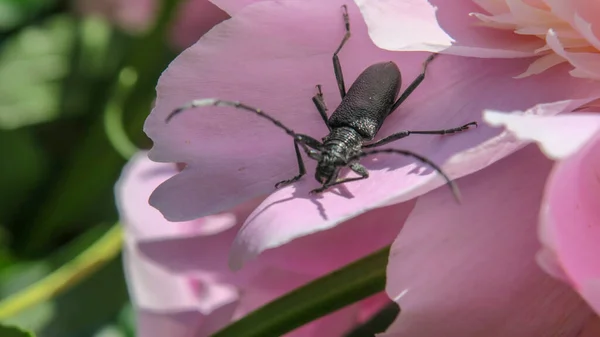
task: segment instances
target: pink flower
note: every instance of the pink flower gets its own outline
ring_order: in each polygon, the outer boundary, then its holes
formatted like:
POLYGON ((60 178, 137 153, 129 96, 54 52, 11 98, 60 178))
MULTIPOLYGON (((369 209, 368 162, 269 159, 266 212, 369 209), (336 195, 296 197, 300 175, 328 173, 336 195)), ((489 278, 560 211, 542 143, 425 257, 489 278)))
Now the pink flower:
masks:
POLYGON ((171 36, 171 40, 174 45, 182 49, 190 46, 213 27, 220 22, 229 18, 230 13, 224 11, 208 0, 186 0, 181 3, 172 27, 171 36))
MULTIPOLYGON (((323 246, 343 241, 355 248, 336 251, 340 257, 364 256, 366 242, 395 240, 388 267, 387 294, 401 305, 402 313, 386 334, 392 336, 551 336, 559 331, 564 336, 576 336, 595 314, 570 287, 549 277, 536 265, 534 256, 538 248, 536 223, 546 178, 551 168, 551 162, 511 134, 484 125, 460 134, 447 136, 411 136, 390 147, 412 150, 438 163, 459 184, 464 200, 459 207, 445 187, 437 174, 410 159, 384 155, 363 162, 370 172, 370 179, 349 183, 314 197, 307 193, 319 185, 312 179, 315 163, 306 159, 308 175, 293 185, 274 191, 273 184, 298 174, 292 139, 269 122, 249 112, 231 108, 209 107, 187 111, 165 124, 169 112, 195 98, 217 98, 235 100, 259 107, 296 131, 320 139, 328 132, 310 99, 315 93, 314 85, 321 84, 330 112, 340 103, 330 58, 344 34, 340 8, 344 0, 262 1, 242 8, 178 57, 163 74, 158 85, 156 106, 146 121, 145 130, 154 142, 149 158, 159 162, 186 162, 186 169, 158 186, 149 200, 170 221, 183 221, 213 215, 259 197, 263 201, 245 220, 234 240, 229 263, 236 268, 260 254, 258 261, 269 261, 283 267, 289 259, 279 252, 311 239, 323 246), (333 236, 353 223, 370 228, 363 235, 333 236)), ((472 120, 479 121, 483 110, 513 111, 517 114, 549 116, 574 110, 600 97, 600 83, 569 76, 566 65, 558 65, 539 75, 515 80, 532 61, 527 59, 490 60, 441 55, 430 66, 425 81, 385 123, 377 139, 402 130, 427 130, 460 126, 472 120)), ((347 86, 371 63, 392 60, 403 70, 404 88, 417 74, 428 53, 402 53, 383 51, 372 44, 357 7, 348 3, 353 36, 339 54, 347 86)), ((381 14, 381 22, 432 22, 387 33, 391 46, 398 35, 414 44, 430 46, 441 43, 439 32, 429 29, 438 24, 435 17, 409 5, 400 19, 381 14)), ((464 50, 505 51, 504 57, 532 55, 524 49, 515 51, 508 42, 489 48, 495 34, 464 50)), ((297 265, 311 270, 329 255, 305 250, 297 265)), ((360 8, 369 19, 367 4, 360 8)))
MULTIPOLYGON (((274 250, 262 260, 239 273, 232 273, 227 266, 227 252, 240 224, 256 205, 258 201, 251 201, 228 212, 187 222, 171 223, 165 220, 158 211, 148 205, 147 200, 153 189, 160 183, 178 172, 175 165, 154 163, 148 160, 144 152, 134 157, 125 169, 116 189, 120 213, 126 232, 124 256, 126 272, 129 289, 137 314, 137 336, 144 337, 206 336, 258 307, 331 270, 342 266, 389 243, 375 240, 364 244, 356 252, 348 239, 335 244, 321 245, 321 237, 306 240, 274 250), (308 250, 323 257, 320 263, 315 263, 304 253, 308 250)), ((358 323, 366 319, 366 314, 380 308, 389 299, 382 294, 348 307, 293 332, 288 336, 340 336, 358 323)), ((371 228, 363 221, 353 221, 342 230, 330 232, 338 238, 361 238, 371 228)), ((396 233, 399 221, 383 227, 384 233, 396 233)), ((390 216, 389 211, 382 211, 380 216, 390 216)))
MULTIPOLYGON (((152 0, 78 0, 76 4, 78 11, 87 14, 97 14, 105 17, 115 23, 123 29, 133 33, 139 33, 148 30, 155 22, 160 1, 152 0)), ((216 24, 230 17, 225 12, 208 0, 187 0, 182 2, 176 16, 171 34, 171 39, 174 45, 182 49, 191 45, 216 24)))
POLYGON ((540 238, 545 248, 538 253, 538 261, 545 270, 571 284, 599 315, 600 313, 600 245, 597 244, 600 239, 600 210, 596 206, 600 196, 599 180, 600 164, 600 116, 596 114, 573 114, 553 117, 513 116, 488 112, 485 118, 494 125, 504 125, 520 139, 536 141, 549 158, 558 160, 546 182, 545 195, 541 208, 539 230, 540 238))
POLYGON ((566 284, 553 280, 537 266, 534 257, 539 246, 536 226, 545 180, 551 168, 551 162, 530 146, 480 171, 459 180, 464 204, 456 207, 441 189, 420 197, 392 247, 387 272, 387 294, 403 308, 400 315, 384 336, 434 337, 438 336, 477 337, 577 336, 594 314, 566 284))
MULTIPOLYGON (((145 130, 155 143, 149 157, 158 162, 186 162, 186 169, 159 186, 149 201, 171 221, 184 221, 227 210, 252 198, 269 196, 258 208, 243 227, 234 244, 232 262, 236 266, 265 250, 281 245, 296 238, 333 227, 342 222, 372 209, 412 199, 444 184, 436 173, 400 156, 382 156, 366 164, 370 172, 370 179, 346 184, 342 193, 329 192, 310 197, 307 192, 319 185, 308 175, 293 185, 274 191, 274 183, 298 174, 292 139, 267 121, 247 111, 215 107, 187 111, 166 124, 165 119, 171 111, 194 98, 211 97, 238 100, 261 108, 294 129, 319 139, 326 134, 326 128, 309 98, 315 93, 314 85, 321 83, 327 104, 332 110, 340 101, 331 64, 331 55, 343 35, 341 12, 342 1, 324 3, 312 1, 259 2, 243 8, 233 18, 218 25, 199 42, 181 54, 168 68, 159 81, 156 106, 146 121, 145 130), (313 22, 308 28, 304 22, 313 22)), ((469 59, 444 55, 433 61, 424 82, 395 114, 390 115, 380 132, 381 137, 403 129, 422 130, 458 126, 479 118, 482 109, 491 108, 504 111, 519 110, 532 114, 550 115, 572 110, 598 96, 600 85, 572 78, 560 67, 535 78, 511 79, 528 60, 501 60, 469 59), (556 84, 541 88, 539 82, 556 84)), ((401 147, 421 154, 444 166, 445 171, 455 178, 480 170, 523 146, 520 142, 504 142, 499 130, 482 126, 474 130, 451 136, 412 136, 402 140, 401 147)), ((381 51, 371 43, 356 7, 349 7, 353 35, 339 56, 348 84, 367 66, 378 61, 393 60, 400 64, 408 81, 415 77, 427 55, 422 53, 398 53, 381 51)), ((314 172, 314 161, 305 159, 308 172, 314 172)))
POLYGON ((390 50, 422 50, 478 57, 521 57, 538 56, 519 77, 537 74, 566 61, 574 68, 570 73, 577 77, 600 79, 600 15, 600 2, 593 0, 417 0, 396 1, 356 0, 366 20, 370 35, 375 43, 382 48, 390 50), (420 34, 411 34, 410 31, 418 31, 420 34))

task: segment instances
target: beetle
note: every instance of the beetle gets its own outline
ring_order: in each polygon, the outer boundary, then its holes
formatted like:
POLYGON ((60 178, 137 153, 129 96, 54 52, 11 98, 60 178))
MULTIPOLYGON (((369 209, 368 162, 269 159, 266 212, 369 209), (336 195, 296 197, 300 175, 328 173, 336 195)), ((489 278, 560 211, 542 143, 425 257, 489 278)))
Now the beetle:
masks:
POLYGON ((330 133, 320 141, 304 134, 297 133, 260 109, 238 102, 211 98, 194 100, 172 111, 165 120, 166 124, 176 115, 190 108, 206 106, 229 106, 249 111, 271 121, 293 138, 299 172, 295 177, 276 183, 275 188, 294 183, 306 174, 300 148, 311 158, 317 161, 315 179, 322 185, 309 193, 320 193, 335 185, 369 178, 369 171, 358 162, 363 157, 379 153, 394 153, 412 157, 430 166, 444 178, 457 200, 459 196, 457 187, 439 166, 428 159, 411 151, 391 148, 370 150, 363 150, 380 146, 406 137, 412 134, 444 135, 466 130, 473 126, 477 127, 477 122, 471 122, 461 126, 449 129, 422 131, 401 131, 371 143, 388 116, 395 111, 424 80, 428 64, 438 55, 431 54, 422 65, 422 71, 417 77, 397 99, 401 84, 401 74, 397 65, 392 61, 373 64, 365 69, 346 92, 342 70, 338 55, 351 36, 349 16, 346 5, 342 5, 345 35, 332 56, 334 71, 342 101, 329 118, 320 85, 316 85, 317 93, 311 98, 330 133), (340 170, 347 166, 359 176, 339 179, 340 170))

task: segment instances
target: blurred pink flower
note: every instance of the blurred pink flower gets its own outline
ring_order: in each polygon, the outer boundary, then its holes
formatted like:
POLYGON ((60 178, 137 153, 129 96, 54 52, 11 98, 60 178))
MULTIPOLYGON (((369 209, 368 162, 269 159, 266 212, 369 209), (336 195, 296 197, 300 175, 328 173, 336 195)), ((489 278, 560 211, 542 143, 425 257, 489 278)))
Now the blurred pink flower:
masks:
MULTIPOLYGON (((364 255, 367 241, 388 242, 396 238, 389 261, 387 294, 401 305, 402 313, 387 333, 392 336, 550 336, 577 336, 594 313, 570 287, 549 277, 537 267, 534 256, 538 248, 536 221, 546 178, 552 163, 531 148, 523 149, 528 142, 486 125, 451 137, 411 136, 394 146, 415 151, 439 163, 450 176, 457 179, 464 197, 462 206, 457 205, 446 188, 432 191, 444 183, 435 173, 406 158, 383 156, 364 163, 371 177, 316 196, 307 195, 318 184, 311 178, 315 163, 306 159, 308 175, 293 185, 274 191, 273 184, 298 173, 291 139, 271 123, 245 111, 211 107, 189 111, 165 124, 167 114, 192 99, 213 97, 236 100, 259 107, 296 131, 319 139, 326 134, 326 128, 311 101, 315 84, 321 84, 330 111, 340 103, 330 58, 344 33, 340 7, 344 0, 262 1, 242 8, 183 53, 166 69, 158 83, 156 106, 146 121, 145 130, 154 142, 149 158, 159 162, 186 162, 186 169, 161 184, 152 194, 149 202, 171 221, 185 221, 223 212, 257 198, 263 201, 243 222, 233 244, 230 262, 235 269, 260 254, 260 260, 282 267, 289 263, 288 255, 277 253, 309 240, 321 247, 344 241, 354 249, 337 250, 337 256, 357 258, 364 255), (353 224, 370 224, 363 235, 333 236, 353 224)), ((571 77, 566 65, 559 65, 537 76, 515 79, 532 60, 516 58, 500 60, 480 59, 442 55, 430 65, 426 80, 396 112, 390 116, 380 131, 380 138, 400 130, 421 130, 458 126, 480 118, 482 110, 513 111, 517 114, 547 116, 572 111, 600 97, 600 83, 571 77)), ((340 54, 347 87, 370 63, 392 60, 401 67, 405 83, 415 78, 427 53, 399 53, 380 50, 372 43, 357 7, 348 3, 352 36, 340 54)), ((388 36, 405 38, 421 45, 436 45, 436 37, 425 24, 391 32, 388 36)), ((305 248, 296 265, 309 269, 325 262, 328 256, 305 248)), ((428 16, 409 6, 404 10, 412 19, 435 20, 435 16, 428 16)), ((514 52, 507 43, 504 56, 533 55, 524 51, 514 52)), ((383 15, 381 20, 400 21, 383 15)), ((493 40, 494 34, 480 40, 493 40)))
POLYGON ((538 261, 545 270, 571 284, 599 315, 600 313, 600 229, 600 210, 597 206, 600 198, 600 114, 573 114, 550 117, 514 116, 488 112, 485 118, 494 125, 503 125, 521 139, 536 141, 549 158, 558 160, 547 180, 544 199, 541 208, 539 231, 544 248, 538 254, 538 261))
MULTIPOLYGON (((178 172, 175 165, 150 162, 144 153, 138 153, 125 169, 116 189, 118 204, 126 236, 124 259, 129 290, 137 313, 137 336, 144 337, 206 336, 260 306, 323 274, 327 273, 388 244, 402 219, 382 225, 384 236, 377 240, 367 240, 358 249, 352 245, 356 243, 346 239, 332 244, 331 235, 327 246, 320 241, 322 237, 302 241, 277 249, 241 272, 233 274, 227 266, 227 252, 240 224, 258 202, 251 201, 228 212, 187 222, 171 223, 165 220, 159 212, 148 205, 147 200, 153 189, 160 183, 178 172), (321 261, 313 261, 308 251, 322 256, 321 261)), ((383 293, 318 320, 289 334, 289 336, 340 336, 358 323, 367 319, 366 315, 378 309, 389 300, 383 293)), ((362 238, 370 228, 370 224, 360 220, 349 223, 342 231, 330 231, 337 238, 362 238)), ((382 210, 378 216, 394 219, 396 213, 402 215, 408 212, 382 210)))
POLYGON ((458 55, 480 57, 521 57, 538 56, 520 76, 522 77, 540 73, 560 63, 567 62, 574 68, 570 73, 577 77, 600 79, 600 2, 593 0, 414 0, 397 1, 356 0, 366 20, 370 35, 375 43, 382 48, 392 50, 415 51, 433 51, 458 55), (410 33, 418 30, 419 34, 410 33))
MULTIPOLYGON (((115 23, 123 29, 133 33, 139 33, 148 30, 155 22, 160 1, 154 0, 79 0, 75 2, 78 12, 86 14, 95 14, 103 16, 115 23)), ((228 18, 228 14, 208 0, 184 0, 180 5, 174 21, 171 36, 171 40, 175 46, 182 49, 191 45, 216 24, 228 18)))

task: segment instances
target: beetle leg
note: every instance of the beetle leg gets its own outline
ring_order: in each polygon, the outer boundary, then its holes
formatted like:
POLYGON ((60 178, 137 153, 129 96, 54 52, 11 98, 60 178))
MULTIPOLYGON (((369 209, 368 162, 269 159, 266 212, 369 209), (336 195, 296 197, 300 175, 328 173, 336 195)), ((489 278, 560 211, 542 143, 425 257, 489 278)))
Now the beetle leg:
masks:
POLYGON ((430 62, 433 61, 438 54, 433 53, 424 62, 422 66, 422 70, 415 80, 411 83, 394 104, 391 109, 389 113, 390 114, 398 108, 408 97, 422 82, 424 80, 427 68, 430 62))
POLYGON ((322 150, 323 146, 323 144, 317 140, 307 135, 301 134, 295 134, 294 138, 296 142, 300 144, 308 155, 309 151, 310 153, 310 149, 314 149, 320 151, 322 150))
POLYGON ((331 131, 332 130, 328 123, 327 108, 323 98, 323 94, 321 90, 321 85, 317 85, 317 94, 314 95, 312 99, 314 103, 329 131, 331 131))
POLYGON ((349 16, 347 10, 347 6, 343 4, 342 8, 343 12, 343 18, 345 26, 345 34, 340 44, 336 50, 333 55, 333 61, 334 71, 338 86, 340 92, 341 98, 345 98, 346 92, 341 65, 339 60, 338 55, 344 45, 351 35, 350 28, 349 16))
POLYGON ((298 144, 298 141, 294 141, 295 152, 296 154, 298 165, 299 171, 298 175, 297 175, 290 179, 281 181, 274 185, 276 189, 291 184, 297 181, 306 174, 306 171, 298 144))
POLYGON ((371 148, 383 145, 394 141, 400 139, 404 138, 408 136, 412 133, 414 132, 410 131, 402 131, 397 133, 396 133, 386 137, 373 143, 362 145, 362 148, 371 148))
POLYGON ((297 181, 306 174, 306 171, 299 147, 300 145, 309 157, 316 160, 320 160, 322 145, 319 141, 309 136, 301 134, 295 134, 294 140, 294 144, 298 165, 299 171, 298 175, 290 179, 281 181, 276 184, 274 188, 277 188, 293 183, 297 181))
POLYGON ((406 156, 411 157, 419 161, 428 165, 440 174, 444 179, 451 190, 454 197, 459 204, 461 199, 459 190, 457 186, 443 170, 436 164, 429 159, 412 151, 386 148, 387 149, 377 149, 363 152, 349 159, 352 160, 358 160, 364 157, 380 153, 391 153, 398 154, 406 156))
POLYGON ((477 127, 477 122, 471 122, 462 126, 454 128, 448 129, 439 130, 419 131, 402 131, 391 135, 373 143, 364 145, 363 144, 362 148, 371 148, 383 145, 406 137, 412 134, 425 134, 438 135, 451 134, 468 130, 471 125, 477 127))
POLYGON ((365 179, 369 177, 368 170, 358 162, 350 163, 350 169, 361 176, 356 177, 341 179, 337 180, 331 183, 325 184, 319 188, 315 189, 310 192, 312 194, 316 193, 320 193, 333 186, 349 182, 365 179))

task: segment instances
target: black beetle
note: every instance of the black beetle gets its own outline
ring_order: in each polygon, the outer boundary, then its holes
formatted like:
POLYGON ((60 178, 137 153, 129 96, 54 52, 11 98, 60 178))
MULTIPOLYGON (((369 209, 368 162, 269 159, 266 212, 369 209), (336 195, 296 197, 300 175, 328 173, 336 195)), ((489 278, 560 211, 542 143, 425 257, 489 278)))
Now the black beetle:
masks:
POLYGON ((371 143, 365 144, 373 140, 385 120, 419 85, 424 79, 427 66, 438 54, 430 55, 423 64, 422 71, 397 100, 401 84, 401 74, 397 65, 391 61, 374 64, 365 69, 358 77, 346 93, 343 76, 338 54, 351 35, 349 19, 346 5, 342 5, 346 33, 333 56, 334 71, 342 101, 329 118, 320 85, 317 85, 317 93, 312 99, 323 120, 330 132, 321 142, 309 136, 297 133, 261 110, 238 102, 215 99, 198 99, 176 109, 165 119, 167 123, 177 114, 189 108, 205 106, 230 106, 250 111, 271 121, 293 138, 299 170, 299 174, 291 179, 282 181, 276 184, 276 188, 295 182, 305 175, 306 171, 299 147, 300 146, 310 158, 318 161, 315 177, 322 186, 310 192, 319 193, 334 185, 368 178, 369 174, 366 168, 359 163, 360 158, 378 153, 395 153, 412 157, 430 166, 443 176, 456 198, 459 198, 458 189, 440 167, 426 158, 410 151, 397 149, 379 149, 366 151, 362 149, 377 147, 408 136, 412 134, 448 134, 466 130, 471 126, 477 126, 477 122, 471 122, 459 127, 441 130, 419 131, 402 131, 371 143), (337 178, 342 167, 348 167, 360 176, 341 179, 337 178))

